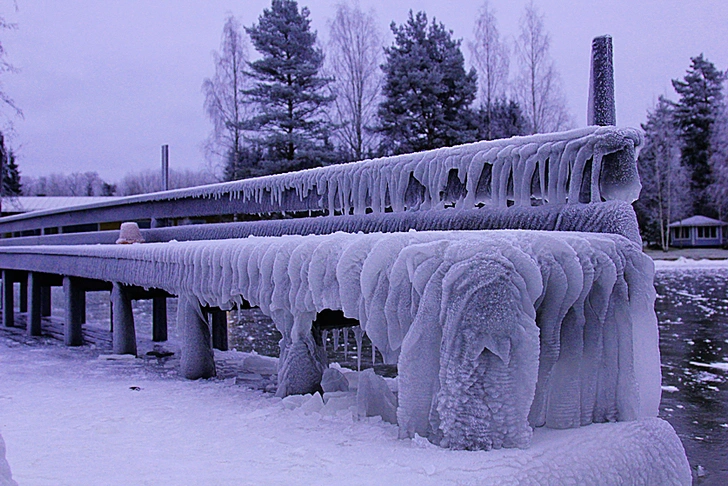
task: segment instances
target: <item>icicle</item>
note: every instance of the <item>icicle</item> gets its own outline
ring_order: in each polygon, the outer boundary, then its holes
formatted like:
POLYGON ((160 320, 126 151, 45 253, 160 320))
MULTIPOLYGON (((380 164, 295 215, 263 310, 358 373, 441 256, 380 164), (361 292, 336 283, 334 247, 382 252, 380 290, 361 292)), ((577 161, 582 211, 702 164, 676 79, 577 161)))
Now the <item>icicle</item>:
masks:
POLYGON ((376 347, 372 342, 372 364, 373 368, 376 362, 376 347))
POLYGON ((323 348, 324 352, 327 352, 327 343, 329 331, 327 330, 323 330, 321 333, 321 337, 323 345, 323 348))
POLYGON ((357 345, 357 371, 361 371, 362 347, 363 329, 362 331, 361 326, 357 326, 353 328, 355 338, 357 345))
POLYGON ((340 333, 340 329, 336 328, 337 329, 333 329, 332 334, 333 332, 333 349, 336 350, 338 349, 339 345, 340 333))
POLYGON ((350 328, 346 327, 341 331, 343 331, 344 345, 344 360, 345 362, 348 358, 348 351, 349 333, 349 329, 350 328))

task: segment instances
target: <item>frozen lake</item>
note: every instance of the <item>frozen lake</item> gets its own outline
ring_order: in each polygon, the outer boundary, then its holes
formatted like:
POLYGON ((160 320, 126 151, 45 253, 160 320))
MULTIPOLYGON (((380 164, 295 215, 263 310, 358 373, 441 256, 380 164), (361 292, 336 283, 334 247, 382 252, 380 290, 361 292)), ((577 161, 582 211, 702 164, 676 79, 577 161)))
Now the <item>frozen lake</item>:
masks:
POLYGON ((663 392, 659 415, 672 424, 683 443, 694 474, 699 465, 705 469, 705 484, 728 484, 728 268, 682 269, 659 269, 656 276, 657 299, 656 306, 659 321, 663 392))
MULTIPOLYGON (((728 484, 728 266, 705 268, 678 266, 659 267, 656 276, 657 299, 656 306, 660 329, 660 343, 662 359, 663 391, 659 415, 672 424, 684 445, 695 476, 700 465, 706 475, 698 481, 703 484, 728 484)), ((255 351, 261 354, 277 355, 280 335, 267 317, 254 310, 230 313, 230 347, 243 351, 255 351)), ((337 338, 329 332, 327 343, 329 359, 355 369, 357 365, 357 344, 353 330, 349 330, 345 341, 343 331, 337 338)), ((88 325, 108 326, 108 292, 88 293, 88 325)), ((138 335, 151 336, 151 301, 134 302, 138 335)), ((365 336, 361 343, 361 369, 372 366, 371 344, 365 336)), ((170 338, 176 337, 175 321, 176 300, 171 298, 168 305, 170 338)), ((63 315, 63 294, 59 287, 54 292, 54 316, 63 315)), ((397 371, 382 364, 381 356, 376 354, 375 372, 391 377, 397 371)))

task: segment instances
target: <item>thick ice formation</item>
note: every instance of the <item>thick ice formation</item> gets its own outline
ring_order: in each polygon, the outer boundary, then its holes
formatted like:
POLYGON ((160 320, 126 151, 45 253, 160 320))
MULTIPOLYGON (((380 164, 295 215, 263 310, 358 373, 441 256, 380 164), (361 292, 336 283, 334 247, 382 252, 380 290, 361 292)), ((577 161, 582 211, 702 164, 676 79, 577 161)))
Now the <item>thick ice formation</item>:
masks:
MULTIPOLYGON (((123 198, 113 202, 86 205, 73 210, 80 211, 115 207, 122 213, 125 206, 186 199, 225 199, 247 202, 238 212, 259 213, 294 211, 322 211, 330 215, 378 213, 451 207, 469 209, 482 205, 497 207, 555 205, 621 200, 630 203, 637 198, 641 186, 635 165, 636 153, 642 143, 641 133, 634 129, 610 127, 587 127, 564 132, 481 142, 416 153, 330 166, 291 173, 123 198)), ((56 210, 9 217, 3 221, 10 222, 63 212, 56 210)), ((185 216, 201 216, 210 214, 194 214, 194 208, 188 208, 185 216)))
MULTIPOLYGON (((326 365, 323 350, 311 330, 316 314, 326 309, 341 310, 346 317, 356 319, 387 362, 399 364, 398 423, 403 436, 421 435, 453 448, 527 447, 533 426, 567 428, 597 422, 655 417, 660 398, 660 372, 656 319, 654 313, 653 264, 637 244, 617 235, 526 231, 414 232, 301 236, 119 246, 33 247, 3 249, 9 252, 37 252, 96 257, 87 270, 104 278, 114 275, 123 283, 163 288, 191 302, 227 308, 243 299, 270 315, 283 336, 279 375, 280 394, 311 392, 318 387, 326 365)), ((201 320, 190 314, 183 324, 194 327, 193 339, 201 339, 201 320)))
POLYGON ((1 434, 0 437, 0 486, 17 486, 17 484, 12 478, 10 467, 7 461, 5 456, 6 450, 4 441, 1 434))

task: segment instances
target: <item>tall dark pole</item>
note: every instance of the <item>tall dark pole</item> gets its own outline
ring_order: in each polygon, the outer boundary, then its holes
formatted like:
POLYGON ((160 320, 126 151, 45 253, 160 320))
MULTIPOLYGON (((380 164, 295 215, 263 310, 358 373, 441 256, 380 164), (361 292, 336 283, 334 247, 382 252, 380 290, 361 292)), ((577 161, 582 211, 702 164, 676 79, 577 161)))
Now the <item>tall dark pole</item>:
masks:
POLYGON ((162 190, 166 191, 169 190, 169 146, 166 144, 162 146, 161 154, 162 158, 162 190))
POLYGON ((592 47, 591 72, 590 77, 588 111, 587 124, 605 126, 616 125, 616 115, 614 83, 612 36, 606 35, 593 38, 592 47))

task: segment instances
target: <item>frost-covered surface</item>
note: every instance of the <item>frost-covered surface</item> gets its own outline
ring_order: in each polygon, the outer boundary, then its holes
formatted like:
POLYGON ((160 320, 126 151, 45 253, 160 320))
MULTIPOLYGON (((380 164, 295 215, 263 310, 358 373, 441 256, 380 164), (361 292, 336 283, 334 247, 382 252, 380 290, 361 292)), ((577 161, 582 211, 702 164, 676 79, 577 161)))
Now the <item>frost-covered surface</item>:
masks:
MULTIPOLYGON (((608 127, 588 127, 570 131, 491 141, 486 141, 416 153, 330 166, 291 173, 123 198, 119 202, 84 206, 83 210, 157 201, 202 198, 225 198, 256 202, 257 212, 316 209, 347 214, 383 213, 386 209, 396 212, 411 209, 437 209, 451 205, 467 209, 482 204, 505 207, 511 202, 518 206, 623 200, 630 203, 638 197, 640 185, 636 169, 636 152, 642 144, 642 134, 635 129, 608 127)), ((27 215, 13 216, 3 221, 15 221, 58 212, 45 211, 27 215)))
POLYGON ((279 395, 314 391, 327 364, 311 333, 312 320, 323 309, 342 310, 346 317, 356 319, 387 362, 399 364, 398 422, 402 436, 422 435, 451 448, 528 447, 532 426, 567 428, 598 422, 655 417, 660 398, 660 367, 655 314, 652 262, 636 244, 618 235, 520 231, 359 233, 325 235, 133 245, 5 248, 2 252, 82 256, 74 267, 91 273, 84 276, 164 289, 206 305, 228 308, 244 299, 271 317, 283 336, 279 380, 279 395))
POLYGON ((22 485, 48 486, 173 484, 178 485, 214 484, 219 485, 268 484, 274 485, 405 484, 429 485, 462 484, 690 484, 690 472, 679 440, 667 422, 656 419, 610 424, 597 424, 570 430, 536 429, 531 448, 474 452, 443 450, 420 438, 397 440, 397 428, 376 418, 356 420, 348 409, 337 412, 306 412, 302 407, 285 408, 278 399, 223 381, 188 382, 146 371, 140 360, 100 361, 81 348, 11 346, 0 338, 0 425, 15 480, 22 485))

